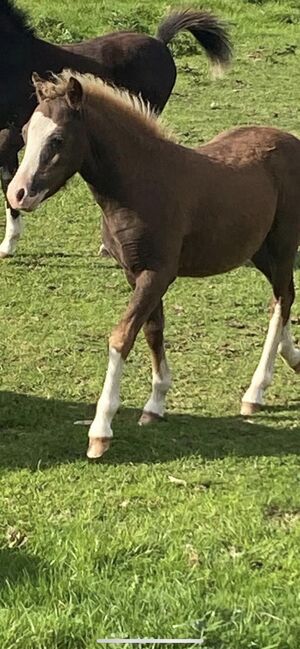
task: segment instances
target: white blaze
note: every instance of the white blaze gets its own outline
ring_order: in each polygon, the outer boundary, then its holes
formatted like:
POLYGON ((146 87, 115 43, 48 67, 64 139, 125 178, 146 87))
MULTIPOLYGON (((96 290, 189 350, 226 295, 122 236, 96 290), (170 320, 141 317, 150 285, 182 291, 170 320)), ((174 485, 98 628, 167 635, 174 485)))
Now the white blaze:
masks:
POLYGON ((26 147, 24 157, 14 179, 18 178, 18 173, 21 176, 26 176, 28 180, 34 176, 38 169, 41 151, 43 150, 48 138, 57 128, 57 124, 50 118, 45 116, 41 111, 37 110, 32 116, 29 123, 26 147))
POLYGON ((22 161, 14 177, 8 187, 7 194, 7 198, 11 206, 16 209, 24 208, 25 209, 38 204, 49 190, 44 190, 34 197, 27 196, 34 176, 38 170, 41 153, 50 135, 57 129, 57 125, 51 118, 47 117, 40 111, 36 110, 33 114, 29 123, 25 153, 22 161), (19 203, 17 199, 17 194, 20 189, 24 189, 24 198, 19 203))

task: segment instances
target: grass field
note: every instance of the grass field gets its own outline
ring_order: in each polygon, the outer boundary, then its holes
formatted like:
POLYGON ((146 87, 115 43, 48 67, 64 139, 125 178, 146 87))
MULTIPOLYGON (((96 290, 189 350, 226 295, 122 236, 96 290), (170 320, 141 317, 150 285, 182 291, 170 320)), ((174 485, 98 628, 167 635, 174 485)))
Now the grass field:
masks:
MULTIPOLYGON (((74 421, 92 417, 106 367, 108 334, 128 301, 129 291, 122 273, 108 260, 99 259, 99 213, 82 181, 76 178, 67 189, 26 219, 28 228, 15 258, 1 263, 0 274, 0 554, 0 649, 93 649, 99 637, 203 637, 205 649, 300 649, 300 560, 300 469, 298 457, 300 449, 300 380, 279 360, 264 412, 245 422, 238 416, 240 400, 259 358, 267 326, 269 286, 253 269, 243 268, 228 275, 200 281, 179 279, 166 296, 166 339, 174 384, 168 400, 168 419, 163 425, 137 428, 138 412, 150 395, 150 359, 141 336, 129 358, 122 385, 122 408, 114 420, 114 444, 99 465, 86 462, 87 428, 74 425, 74 421)), ((221 81, 211 81, 205 59, 190 36, 179 38, 173 46, 179 74, 176 87, 165 113, 165 120, 183 143, 193 145, 232 125, 255 123, 272 124, 300 134, 300 1, 257 2, 209 0, 205 5, 230 22, 235 48, 233 67, 221 81)), ((24 0, 42 36, 52 40, 70 40, 123 28, 148 29, 151 33, 173 2, 96 1, 24 0)), ((300 337, 300 297, 294 305, 294 335, 300 337)))

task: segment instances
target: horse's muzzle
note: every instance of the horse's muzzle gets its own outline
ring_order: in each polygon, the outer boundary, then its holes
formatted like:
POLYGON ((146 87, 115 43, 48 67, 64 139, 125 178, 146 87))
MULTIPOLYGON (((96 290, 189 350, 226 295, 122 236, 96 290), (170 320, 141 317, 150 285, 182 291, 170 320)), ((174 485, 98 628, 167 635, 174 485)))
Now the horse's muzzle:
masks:
POLYGON ((34 193, 24 184, 15 182, 15 178, 14 177, 8 187, 7 194, 7 199, 10 205, 14 209, 28 211, 32 211, 38 207, 47 193, 47 189, 45 190, 34 193))

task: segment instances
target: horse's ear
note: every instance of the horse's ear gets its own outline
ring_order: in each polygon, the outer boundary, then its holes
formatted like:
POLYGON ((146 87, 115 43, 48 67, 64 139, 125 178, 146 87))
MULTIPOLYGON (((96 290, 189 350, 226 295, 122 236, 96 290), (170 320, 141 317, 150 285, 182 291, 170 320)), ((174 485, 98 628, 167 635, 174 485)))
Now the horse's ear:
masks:
POLYGON ((75 77, 71 76, 68 81, 66 92, 66 98, 69 105, 72 109, 76 110, 80 110, 82 103, 83 92, 81 84, 75 77))
POLYGON ((44 99, 45 99, 44 89, 46 81, 39 76, 37 72, 33 72, 31 77, 33 85, 34 85, 38 101, 40 102, 44 99))

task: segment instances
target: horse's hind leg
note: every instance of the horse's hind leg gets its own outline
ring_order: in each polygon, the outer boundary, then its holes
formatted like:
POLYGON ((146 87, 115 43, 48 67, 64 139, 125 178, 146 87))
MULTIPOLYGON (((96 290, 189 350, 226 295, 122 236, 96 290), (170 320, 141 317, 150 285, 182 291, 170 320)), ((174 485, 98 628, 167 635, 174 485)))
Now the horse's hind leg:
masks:
POLYGON ((289 335, 289 330, 288 326, 290 313, 290 309, 294 299, 294 289, 292 273, 293 254, 289 255, 287 259, 283 260, 276 259, 275 255, 268 252, 267 246, 265 246, 262 255, 254 256, 253 260, 255 264, 266 276, 273 286, 274 300, 268 332, 260 360, 249 387, 242 399, 241 414, 246 415, 250 415, 260 409, 263 402, 264 391, 270 384, 272 380, 275 360, 277 351, 281 342, 284 346, 280 348, 282 355, 291 359, 290 353, 292 341, 289 335))
POLYGON ((282 334, 282 319, 280 302, 276 302, 271 318, 267 335, 259 363, 252 378, 251 384, 245 393, 242 399, 241 414, 248 416, 259 410, 263 404, 263 397, 265 389, 269 386, 272 380, 275 360, 278 347, 282 334))
MULTIPOLYGON (((290 318, 289 316, 287 322, 283 328, 282 335, 278 350, 282 357, 286 362, 295 372, 300 373, 300 350, 296 348, 292 339, 290 318)), ((254 256, 252 260, 255 266, 264 273, 264 274, 272 285, 272 277, 275 272, 274 261, 268 252, 267 242, 265 242, 259 251, 254 256)), ((288 289, 288 296, 287 308, 289 312, 295 296, 293 277, 292 276, 288 289)))
POLYGON ((166 395, 171 385, 171 376, 166 359, 165 355, 163 335, 164 325, 164 318, 162 301, 160 301, 158 307, 154 310, 144 326, 144 334, 151 351, 152 359, 152 390, 151 395, 144 408, 143 413, 139 421, 139 425, 144 425, 163 418, 165 410, 165 403, 166 395))
MULTIPOLYGON (((288 319, 283 329, 281 340, 279 346, 279 351, 282 357, 286 362, 296 373, 300 373, 300 350, 296 348, 292 339, 290 317, 288 319)), ((293 280, 291 280, 291 286, 290 290, 294 300, 294 289, 293 280)))

